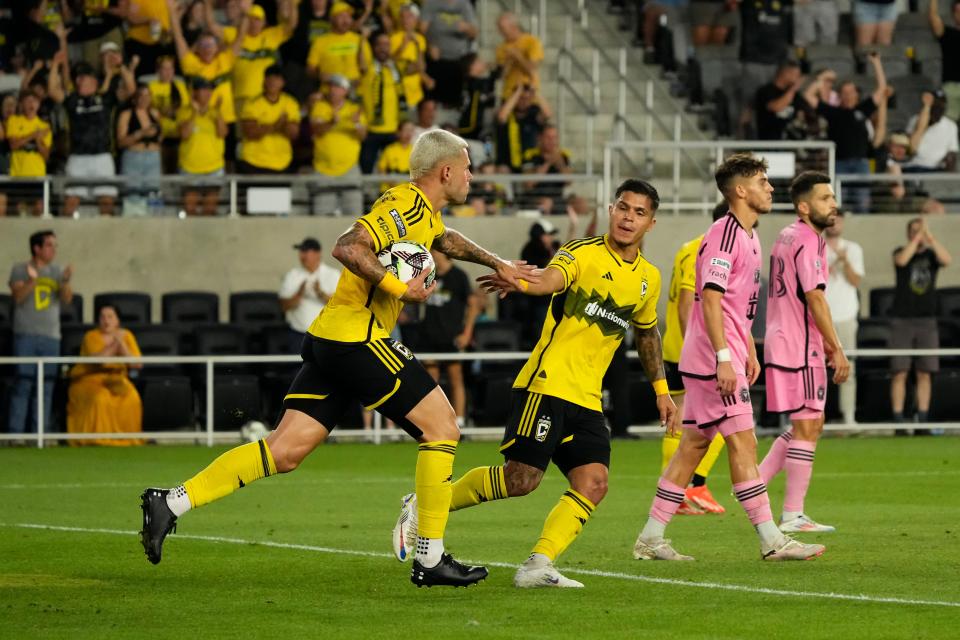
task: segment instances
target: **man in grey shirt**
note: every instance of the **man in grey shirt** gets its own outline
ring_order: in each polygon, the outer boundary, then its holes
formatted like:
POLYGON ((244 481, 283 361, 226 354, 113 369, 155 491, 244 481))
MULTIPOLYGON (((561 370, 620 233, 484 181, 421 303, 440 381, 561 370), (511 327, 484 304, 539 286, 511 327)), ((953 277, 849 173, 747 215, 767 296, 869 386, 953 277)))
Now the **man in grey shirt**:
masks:
MULTIPOLYGON (((60 356, 60 302, 70 303, 74 294, 69 283, 72 273, 72 266, 63 267, 53 264, 57 249, 57 241, 53 230, 43 230, 30 235, 31 261, 13 265, 9 280, 14 303, 13 324, 13 353, 15 357, 60 356)), ((36 365, 19 363, 16 367, 16 379, 9 410, 9 429, 11 433, 37 432, 37 420, 35 399, 36 365), (31 415, 30 430, 27 430, 27 415, 31 415)), ((51 408, 56 365, 47 365, 44 369, 44 416, 49 419, 51 408)))
POLYGON ((422 5, 420 29, 428 41, 427 73, 436 82, 431 97, 444 106, 458 109, 462 100, 463 58, 473 50, 473 43, 479 32, 478 24, 474 8, 469 0, 424 0, 422 5))

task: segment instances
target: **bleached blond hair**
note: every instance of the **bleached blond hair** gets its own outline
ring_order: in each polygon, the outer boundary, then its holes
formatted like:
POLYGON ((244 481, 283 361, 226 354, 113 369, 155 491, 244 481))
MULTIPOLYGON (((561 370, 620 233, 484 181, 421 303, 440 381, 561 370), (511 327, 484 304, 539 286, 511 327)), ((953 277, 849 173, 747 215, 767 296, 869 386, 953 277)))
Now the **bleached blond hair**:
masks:
POLYGON ((460 155, 464 149, 468 149, 468 143, 460 137, 445 130, 438 129, 428 131, 420 135, 412 149, 409 163, 411 180, 416 180, 428 174, 444 161, 451 160, 460 155))

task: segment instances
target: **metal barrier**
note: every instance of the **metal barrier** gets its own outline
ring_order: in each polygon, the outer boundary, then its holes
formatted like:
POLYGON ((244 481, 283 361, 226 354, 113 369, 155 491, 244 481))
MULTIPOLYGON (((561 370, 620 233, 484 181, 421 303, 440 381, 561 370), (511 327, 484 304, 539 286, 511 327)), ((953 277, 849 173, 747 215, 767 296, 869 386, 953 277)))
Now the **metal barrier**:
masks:
MULTIPOLYGON (((214 421, 214 390, 215 364, 256 364, 301 363, 300 356, 153 356, 130 357, 0 357, 0 365, 13 364, 35 364, 37 372, 35 389, 38 432, 21 434, 12 433, 0 434, 0 440, 34 440, 39 448, 44 448, 48 440, 62 441, 96 439, 149 439, 157 441, 177 441, 190 440, 212 446, 219 441, 236 442, 240 434, 235 431, 216 431, 214 421), (205 426, 203 430, 120 433, 52 433, 46 430, 43 400, 43 392, 46 382, 43 375, 44 364, 72 364, 76 363, 183 364, 205 364, 206 400, 205 426)), ((491 352, 487 353, 422 353, 417 356, 422 361, 512 361, 527 360, 529 352, 491 352)), ((940 356, 960 356, 960 348, 938 349, 852 349, 845 352, 851 359, 906 355, 913 356, 935 355, 940 356)), ((380 444, 390 432, 383 428, 380 414, 375 412, 372 431, 337 429, 337 436, 354 438, 371 437, 374 444, 380 444)), ((855 432, 899 429, 906 425, 897 423, 851 423, 826 425, 826 430, 855 432)), ((960 431, 960 421, 943 423, 909 424, 910 428, 931 428, 960 431)), ((501 427, 473 427, 462 429, 465 435, 492 435, 500 432, 501 427)), ((655 434, 663 430, 658 426, 634 426, 629 427, 631 433, 655 434)), ((631 352, 628 357, 636 360, 637 354, 631 352)))
MULTIPOLYGON (((614 154, 632 150, 643 152, 650 169, 647 176, 658 182, 653 173, 652 153, 656 151, 672 151, 671 180, 672 194, 666 195, 662 189, 660 210, 671 209, 676 213, 693 210, 706 213, 712 210, 718 198, 716 186, 712 178, 713 171, 722 163, 726 152, 740 150, 764 152, 782 152, 793 155, 792 160, 797 161, 796 154, 802 151, 826 154, 824 171, 835 179, 835 146, 833 142, 815 141, 806 142, 794 141, 684 141, 679 139, 680 131, 678 127, 673 141, 639 141, 607 142, 604 147, 603 193, 611 193, 615 183, 621 178, 614 154), (682 200, 681 195, 681 153, 698 150, 710 152, 713 156, 710 163, 711 180, 702 180, 701 200, 682 200)), ((774 205, 774 210, 792 210, 792 204, 781 203, 774 205)), ((771 178, 775 176, 771 166, 771 178)))
MULTIPOLYGON (((853 182, 873 186, 885 184, 909 187, 914 193, 906 192, 898 198, 893 195, 870 193, 871 211, 886 212, 887 206, 909 198, 926 197, 937 199, 944 205, 944 212, 960 212, 960 172, 905 172, 900 174, 881 173, 875 174, 839 174, 835 176, 836 189, 839 202, 845 183, 848 188, 853 182), (916 195, 916 191, 923 191, 925 196, 916 195)), ((918 209, 909 213, 921 213, 918 209)))

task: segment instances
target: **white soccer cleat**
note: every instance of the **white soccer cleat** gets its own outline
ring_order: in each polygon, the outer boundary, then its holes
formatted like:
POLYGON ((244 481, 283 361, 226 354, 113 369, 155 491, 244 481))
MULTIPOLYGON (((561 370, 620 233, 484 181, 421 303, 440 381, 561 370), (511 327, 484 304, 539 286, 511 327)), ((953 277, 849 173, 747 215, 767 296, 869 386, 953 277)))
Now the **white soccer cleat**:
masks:
POLYGON ((528 559, 517 571, 514 577, 514 585, 519 588, 583 588, 584 586, 581 582, 565 577, 549 562, 539 564, 534 561, 528 559))
POLYGON ((814 521, 805 515, 801 515, 788 521, 781 520, 779 527, 780 531, 787 533, 820 533, 833 532, 837 529, 833 526, 821 524, 814 521))
POLYGON ((392 539, 393 551, 397 559, 402 562, 409 560, 415 554, 417 539, 417 502, 415 493, 410 493, 401 498, 401 511, 392 533, 392 539))
POLYGON ((681 554, 672 548, 669 539, 660 538, 654 540, 646 541, 638 537, 633 552, 634 559, 639 560, 659 560, 682 561, 693 561, 694 557, 681 554))
POLYGON ((815 558, 823 554, 826 546, 818 544, 804 544, 785 535, 780 546, 763 553, 762 558, 767 561, 776 561, 807 560, 815 558))

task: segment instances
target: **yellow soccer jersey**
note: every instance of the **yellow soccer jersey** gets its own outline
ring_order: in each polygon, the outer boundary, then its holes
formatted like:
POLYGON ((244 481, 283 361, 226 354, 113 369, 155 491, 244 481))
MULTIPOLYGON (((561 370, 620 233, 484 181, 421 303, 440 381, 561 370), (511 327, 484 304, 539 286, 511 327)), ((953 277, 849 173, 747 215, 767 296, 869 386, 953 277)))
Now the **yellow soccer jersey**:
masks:
POLYGON ((697 252, 703 237, 702 233, 701 235, 683 244, 675 256, 668 295, 665 334, 663 340, 663 357, 666 362, 678 363, 683 345, 683 336, 680 325, 678 309, 679 298, 681 290, 695 291, 696 277, 696 271, 695 267, 697 252))
MULTIPOLYGON (((291 163, 293 156, 291 141, 284 133, 273 132, 266 135, 257 140, 245 140, 241 148, 241 159, 254 166, 280 171, 286 169, 291 163)), ((289 123, 300 122, 300 109, 296 100, 286 93, 281 93, 277 102, 273 104, 263 95, 245 104, 242 114, 242 120, 252 120, 263 125, 274 125, 284 114, 289 123)))
MULTIPOLYGON (((289 37, 283 26, 275 26, 265 28, 256 36, 246 35, 242 47, 233 69, 233 87, 234 95, 237 100, 245 100, 254 98, 262 93, 265 70, 279 60, 279 49, 289 37)), ((237 37, 235 33, 231 42, 237 37)))
MULTIPOLYGON (((29 144, 11 152, 11 156, 9 173, 10 177, 42 177, 47 175, 46 160, 40 152, 36 142, 32 140, 29 144)), ((50 148, 52 141, 51 125, 38 117, 30 118, 16 114, 9 117, 5 125, 7 138, 22 138, 32 135, 38 131, 44 131, 43 142, 46 147, 50 148)))
POLYGON ((189 52, 181 59, 181 68, 184 74, 190 78, 199 77, 211 81, 216 85, 211 96, 211 104, 218 105, 225 121, 229 124, 236 121, 234 98, 230 78, 236 61, 236 57, 231 50, 221 51, 210 63, 204 63, 194 52, 189 52))
MULTIPOLYGON (((308 329, 308 333, 323 339, 341 342, 364 342, 389 336, 395 324, 403 305, 401 301, 348 270, 343 269, 333 296, 308 329)), ((378 253, 395 242, 402 240, 419 243, 429 249, 436 238, 445 232, 439 211, 434 212, 432 206, 420 189, 411 183, 405 183, 384 193, 369 212, 358 220, 374 240, 373 250, 378 253)))
POLYGON ((311 67, 316 67, 322 74, 339 74, 354 82, 360 79, 361 74, 358 59, 358 54, 368 63, 372 60, 372 55, 369 43, 359 34, 351 31, 341 34, 330 32, 318 37, 313 43, 308 54, 307 64, 311 67))
POLYGON ((660 272, 640 254, 633 263, 627 263, 614 253, 605 235, 570 241, 560 249, 548 266, 560 270, 564 274, 565 288, 553 295, 539 341, 512 387, 559 398, 596 411, 601 411, 601 382, 613 355, 631 324, 645 330, 657 324, 656 308, 661 286, 660 272))

